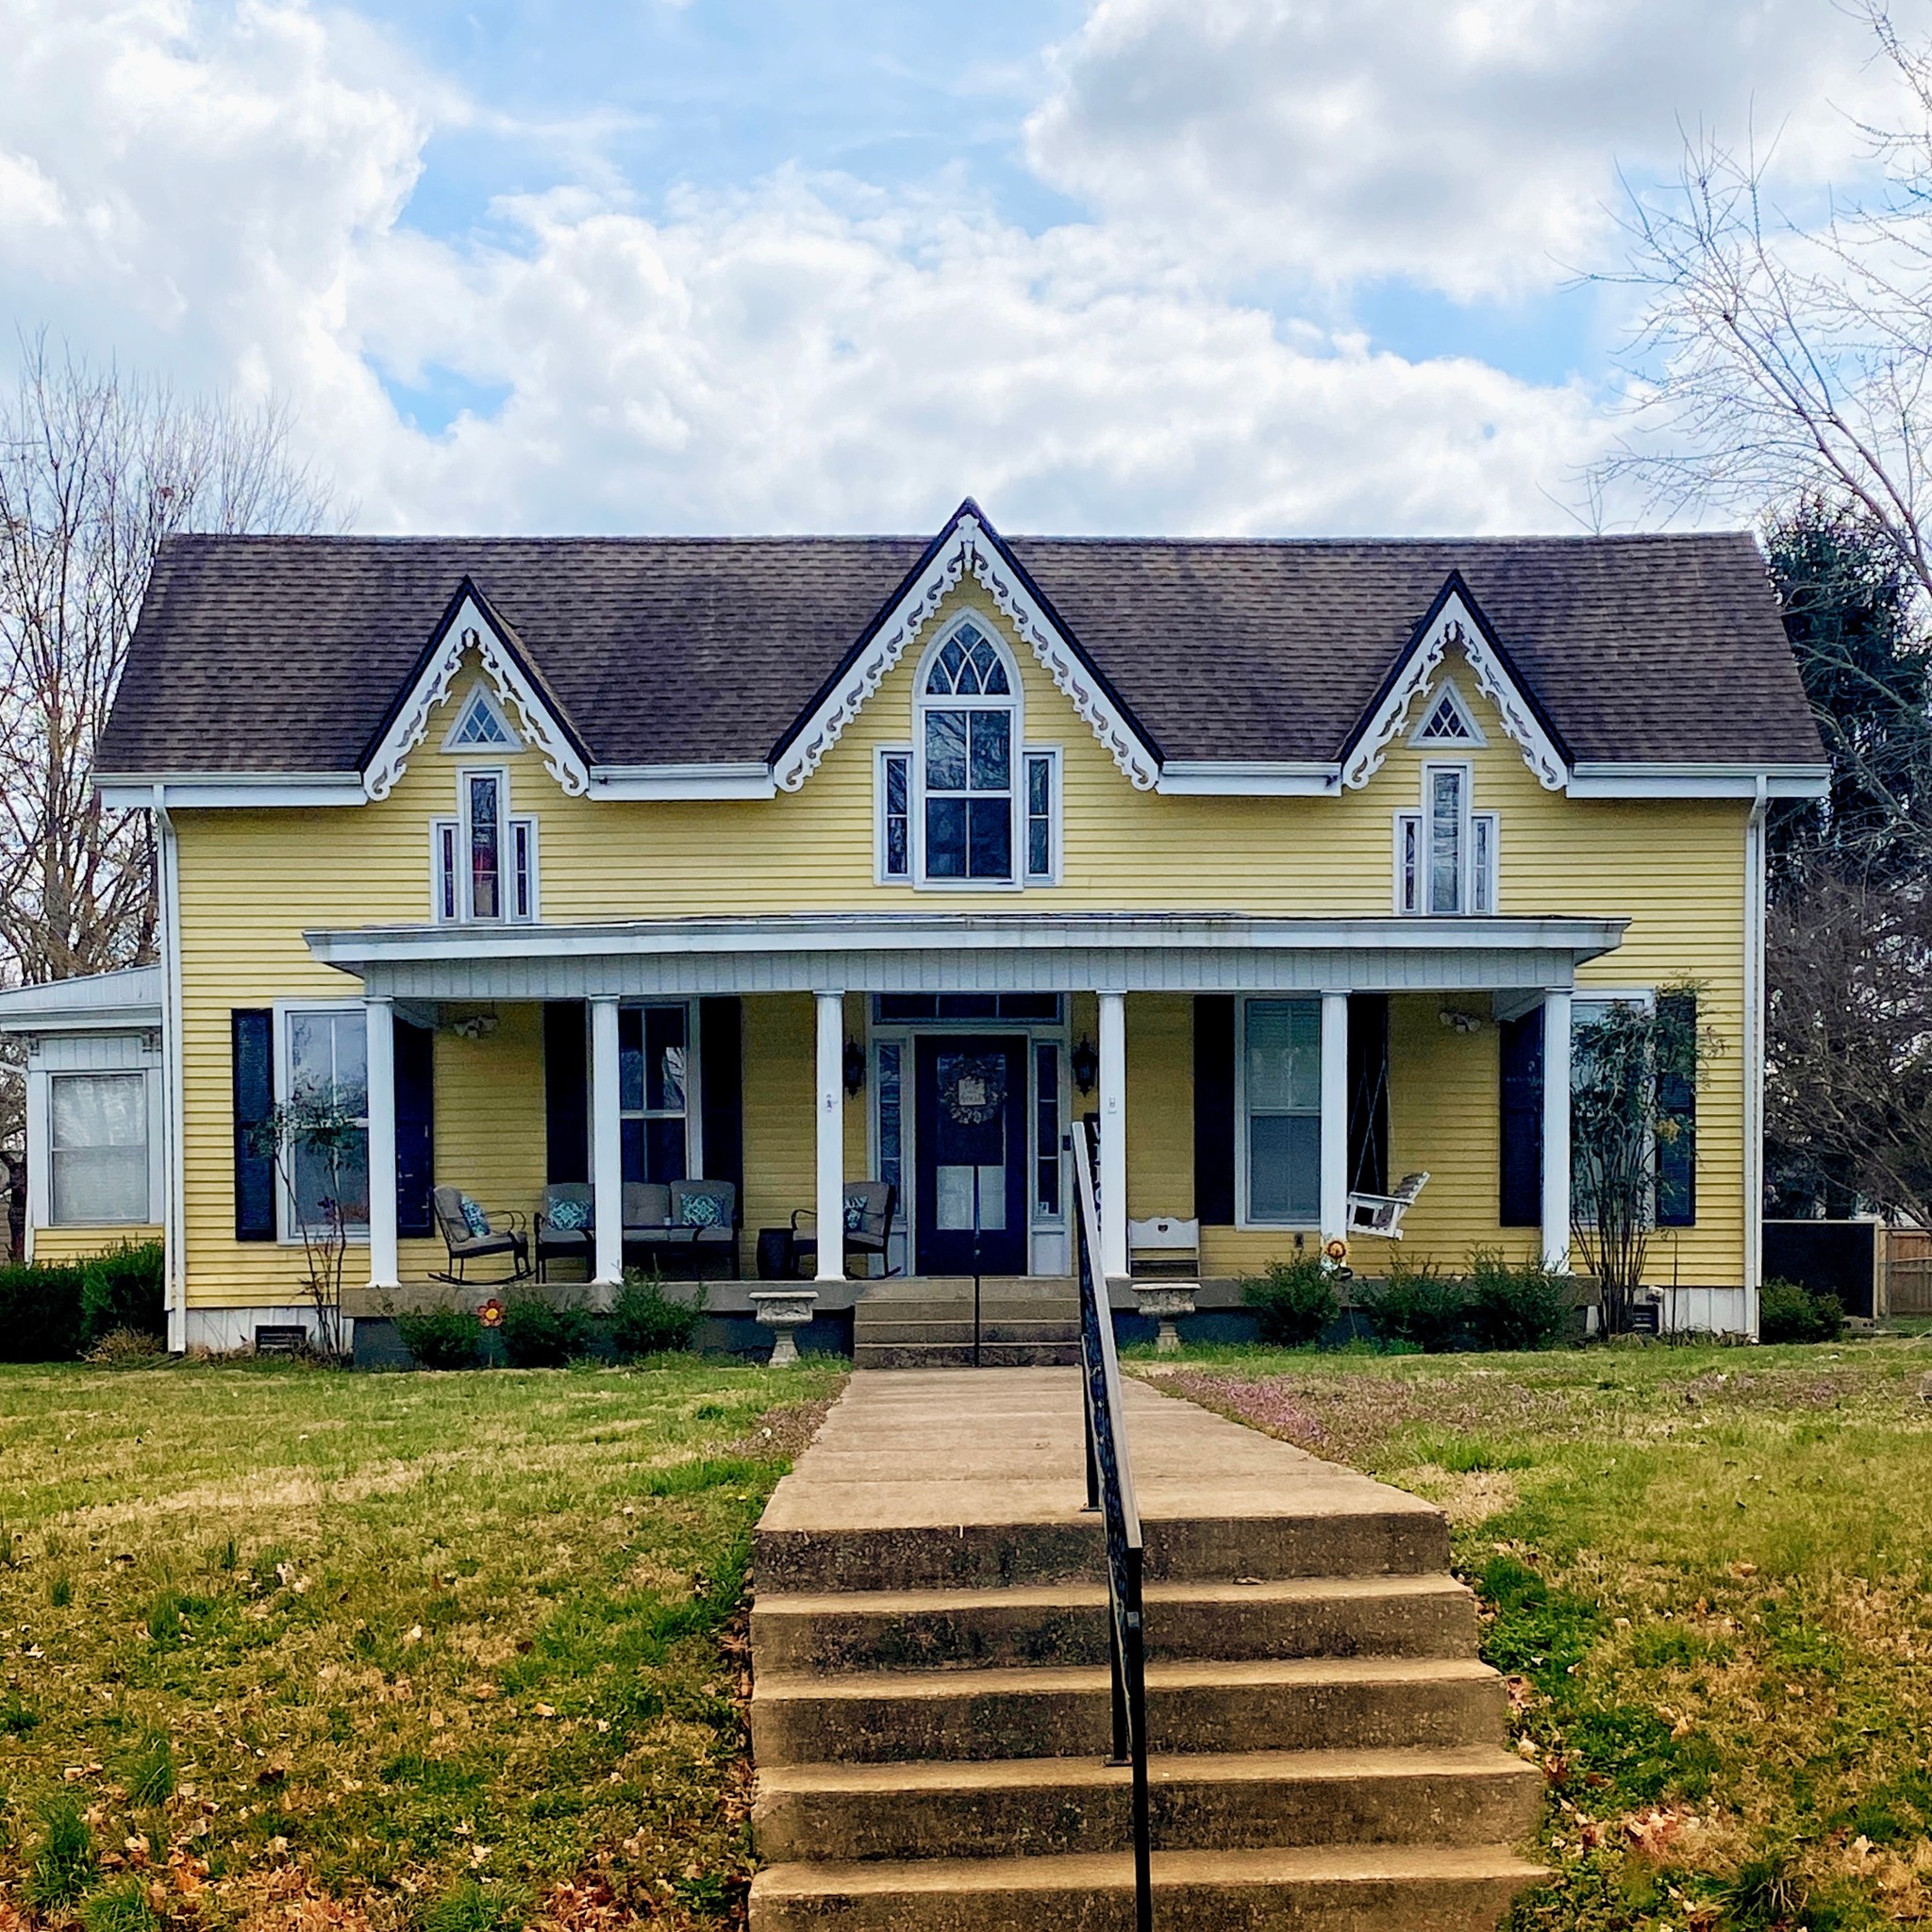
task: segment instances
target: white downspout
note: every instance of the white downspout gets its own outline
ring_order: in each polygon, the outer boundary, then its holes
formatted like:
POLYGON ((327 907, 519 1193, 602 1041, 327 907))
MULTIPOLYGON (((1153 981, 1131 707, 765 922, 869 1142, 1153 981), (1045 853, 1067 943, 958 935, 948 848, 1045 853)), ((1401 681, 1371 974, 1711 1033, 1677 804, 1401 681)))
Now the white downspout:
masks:
POLYGON ((187 1347, 185 1223, 185 1104, 183 1091, 183 1011, 179 915, 178 856, 175 831, 166 807, 165 785, 153 787, 162 965, 162 1041, 166 1183, 163 1225, 166 1277, 167 1341, 170 1352, 182 1353, 187 1347))
POLYGON ((1762 1224, 1764 1141, 1764 1068, 1767 1018, 1767 946, 1766 821, 1768 810, 1768 778, 1761 773, 1756 777, 1754 801, 1747 824, 1745 846, 1746 880, 1744 955, 1744 1113, 1743 1169, 1745 1324, 1749 1334, 1757 1339, 1762 1266, 1762 1224))

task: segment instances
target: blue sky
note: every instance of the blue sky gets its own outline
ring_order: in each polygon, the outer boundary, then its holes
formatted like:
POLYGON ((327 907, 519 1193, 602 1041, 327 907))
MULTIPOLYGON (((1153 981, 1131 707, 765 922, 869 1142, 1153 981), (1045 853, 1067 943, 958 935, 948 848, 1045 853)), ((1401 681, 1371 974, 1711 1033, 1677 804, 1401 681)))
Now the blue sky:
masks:
POLYGON ((0 35, 18 55, 0 74, 0 286, 12 317, 191 387, 280 399, 351 521, 371 528, 741 529, 926 527, 970 491, 1008 527, 1264 533, 1576 528, 1588 472, 1618 433, 1631 296, 1589 276, 1618 266, 1621 180, 1667 181, 1688 125, 1779 136, 1776 190, 1806 208, 1868 166, 1855 121, 1881 107, 1861 29, 1834 0, 987 0, 973 9, 887 0, 498 0, 466 6, 417 0, 0 0, 0 35))

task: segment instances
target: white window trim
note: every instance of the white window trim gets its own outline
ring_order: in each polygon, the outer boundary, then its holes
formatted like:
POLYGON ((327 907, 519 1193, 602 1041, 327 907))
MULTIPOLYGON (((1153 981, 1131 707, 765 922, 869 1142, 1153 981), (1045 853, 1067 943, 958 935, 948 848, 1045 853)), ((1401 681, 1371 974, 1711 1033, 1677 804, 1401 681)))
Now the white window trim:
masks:
POLYGON ((508 834, 509 858, 508 900, 512 908, 507 915, 509 924, 535 924, 541 918, 541 870, 539 845, 539 821, 535 815, 506 814, 505 822, 508 834), (526 837, 528 856, 528 910, 522 912, 514 910, 516 888, 516 841, 520 832, 526 837))
POLYGON ((1061 881, 1063 811, 1063 761, 1061 746, 1023 744, 1020 751, 1021 794, 1018 801, 1020 875, 1023 886, 1037 890, 1058 886, 1061 881), (1027 789, 1031 760, 1043 759, 1049 766, 1048 865, 1045 873, 1036 874, 1027 870, 1027 843, 1031 817, 1027 789))
POLYGON ((512 809, 508 769, 493 764, 473 763, 459 767, 457 774, 457 813, 430 821, 430 892, 432 924, 466 925, 531 924, 541 921, 541 866, 539 820, 535 814, 516 814, 512 809), (477 920, 471 903, 474 874, 470 862, 470 780, 485 775, 498 781, 500 808, 499 891, 504 911, 495 919, 477 920), (530 853, 530 908, 526 915, 515 912, 515 842, 518 827, 526 828, 530 853), (455 915, 444 912, 442 859, 442 836, 453 827, 455 834, 455 915))
POLYGON ((1499 914, 1501 899, 1500 812, 1474 808, 1474 772, 1469 761, 1458 759, 1429 759, 1422 767, 1419 807, 1401 809, 1393 815, 1391 851, 1391 904, 1394 914, 1404 917, 1488 918, 1499 914), (1452 770, 1460 773, 1462 800, 1458 838, 1458 899, 1463 909, 1453 914, 1438 912, 1428 904, 1430 868, 1428 847, 1433 774, 1452 770), (1488 826, 1490 842, 1489 904, 1476 906, 1475 826, 1480 822, 1488 826), (1407 904, 1405 890, 1405 830, 1413 824, 1417 840, 1416 904, 1407 904))
MULTIPOLYGON (((687 1177, 693 1180, 715 1178, 705 1174, 703 1135, 703 1073, 699 1029, 700 1003, 696 998, 638 998, 622 1000, 621 1008, 641 1013, 650 1008, 682 1008, 685 1013, 685 1105, 682 1115, 685 1124, 687 1177)), ((620 1134, 624 1121, 678 1118, 668 1110, 628 1109, 623 1108, 620 1089, 619 1103, 620 1134)), ((739 1207, 741 1213, 744 1202, 741 1187, 739 1207)))
POLYGON ((912 867, 911 883, 916 890, 945 892, 1008 893, 1024 890, 1024 815, 1022 748, 1024 742, 1024 693, 1017 659, 994 626, 974 611, 961 612, 938 634, 917 662, 913 691, 913 740, 909 799, 912 867), (926 815, 925 716, 928 708, 1006 709, 1009 717, 1009 846, 1013 875, 1007 880, 927 876, 924 831, 926 815), (970 626, 989 643, 1005 664, 1010 694, 1005 698, 927 699, 926 689, 932 663, 960 629, 970 626))
MULTIPOLYGON (((1252 1143, 1246 1089, 1248 1009, 1253 1001, 1301 1000, 1320 1008, 1321 995, 1297 992, 1243 994, 1237 997, 1235 1057, 1235 1124, 1238 1141, 1236 1167, 1236 1224, 1239 1229, 1272 1232, 1320 1233, 1319 1206, 1316 1214, 1307 1221, 1265 1221, 1255 1218, 1250 1211, 1250 1174, 1252 1143)), ((1319 1108, 1313 1116, 1320 1122, 1319 1108)))
POLYGON ((38 1125, 39 1158, 29 1147, 28 1232, 35 1228, 136 1227, 158 1225, 161 1218, 155 1208, 163 1196, 162 1148, 158 1128, 161 1090, 159 1069, 145 1064, 121 1067, 30 1069, 27 1077, 28 1100, 38 1125), (147 1161, 147 1197, 143 1212, 138 1217, 92 1221, 56 1221, 53 1208, 53 1103, 55 1083, 69 1078, 137 1078, 142 1080, 147 1161))
POLYGON ((1439 685, 1424 693, 1421 719, 1407 741, 1413 747, 1440 746, 1459 751, 1487 747, 1488 740, 1472 708, 1452 677, 1445 677, 1439 685), (1428 728, 1445 698, 1450 703, 1468 734, 1467 738, 1446 738, 1432 734, 1428 728))
MULTIPOLYGON (((367 1024, 367 1010, 361 1001, 320 998, 277 999, 273 1005, 274 1101, 277 1107, 287 1104, 292 1091, 289 1058, 289 1018, 295 1013, 352 1013, 367 1024)), ((277 1245, 301 1248, 304 1238, 295 1219, 291 1189, 284 1182, 279 1159, 275 1165, 275 1187, 276 1201, 277 1245)), ((348 1224, 344 1232, 350 1247, 369 1245, 369 1231, 366 1225, 348 1224)), ((365 1031, 365 1066, 368 1048, 365 1031)))
POLYGON ((484 679, 476 677, 458 701, 448 727, 440 744, 440 750, 445 754, 474 758, 480 755, 490 757, 520 755, 527 749, 525 740, 510 722, 498 700, 484 679), (475 705, 479 701, 506 736, 501 743, 485 744, 458 741, 458 736, 475 705))
POLYGON ((1492 809, 1469 812, 1471 843, 1469 855, 1469 897, 1472 903, 1472 917, 1493 917, 1499 913, 1501 894, 1500 813, 1492 809), (1489 836, 1489 882, 1488 903, 1480 906, 1474 904, 1477 874, 1475 860, 1475 829, 1479 824, 1487 827, 1489 836))
POLYGON ((913 835, 916 813, 913 787, 913 751, 910 743, 878 745, 874 757, 874 881, 876 885, 903 888, 912 887, 915 879, 913 835), (904 758, 907 762, 907 873, 901 874, 888 873, 886 760, 891 758, 904 758))

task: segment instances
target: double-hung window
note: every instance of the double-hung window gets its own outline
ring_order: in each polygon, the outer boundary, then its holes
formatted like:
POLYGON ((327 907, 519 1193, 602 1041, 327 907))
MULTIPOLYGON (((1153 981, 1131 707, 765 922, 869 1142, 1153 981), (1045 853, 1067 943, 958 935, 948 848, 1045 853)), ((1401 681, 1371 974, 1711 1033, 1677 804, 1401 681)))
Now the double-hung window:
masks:
POLYGON ((48 1078, 49 1217, 55 1226, 146 1223, 150 1218, 148 1082, 144 1072, 100 1074, 56 1074, 48 1078))
POLYGON ((1243 1008, 1242 1101, 1245 1132, 1246 1221, 1256 1224, 1313 1225, 1320 1215, 1322 1025, 1320 999, 1247 999, 1243 1008))
POLYGON ((1496 906, 1497 814, 1471 809, 1472 774, 1468 764, 1430 763, 1424 765, 1422 809, 1396 814, 1395 878, 1397 909, 1404 914, 1455 915, 1493 913, 1496 906))
POLYGON ((440 923, 481 921, 533 922, 537 916, 537 824, 534 817, 509 815, 508 773, 501 769, 465 768, 458 773, 458 816, 433 822, 435 916, 440 923))
POLYGON ((622 1008, 619 1014, 619 1085, 623 1178, 666 1184, 691 1175, 690 1121, 692 1108, 690 1072, 690 1008, 680 1002, 622 1008))
POLYGON ((285 1224, 291 1239, 304 1227, 318 1231, 329 1225, 328 1203, 339 1203, 344 1226, 360 1234, 367 1231, 369 1209, 368 1148, 368 1082, 365 1017, 360 1007, 350 1008, 289 1008, 283 1015, 282 1098, 297 1118, 327 1128, 326 1132, 292 1132, 288 1154, 293 1199, 286 1203, 285 1224))

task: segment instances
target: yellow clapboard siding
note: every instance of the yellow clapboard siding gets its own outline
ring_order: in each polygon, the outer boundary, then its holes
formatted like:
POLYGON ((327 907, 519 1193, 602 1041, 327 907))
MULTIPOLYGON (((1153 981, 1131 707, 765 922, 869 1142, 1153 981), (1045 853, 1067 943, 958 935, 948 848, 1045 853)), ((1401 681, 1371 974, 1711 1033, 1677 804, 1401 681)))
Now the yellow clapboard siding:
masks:
POLYGON ((161 1241, 163 1231, 159 1226, 117 1224, 109 1224, 42 1226, 30 1230, 31 1259, 37 1264, 60 1265, 89 1258, 126 1245, 136 1245, 161 1241))
MULTIPOLYGON (((1062 870, 1058 887, 958 898, 874 883, 874 774, 876 748, 911 738, 913 663, 897 666, 801 790, 768 801, 616 804, 564 797, 532 753, 509 757, 510 809, 541 817, 541 912, 546 923, 741 912, 886 909, 1228 911, 1278 916, 1385 916, 1392 910, 1392 815, 1417 806, 1425 753, 1399 746, 1364 789, 1324 799, 1188 798, 1134 791, 1030 654, 1020 653, 1025 741, 1062 749, 1062 870)), ((445 708, 388 801, 358 809, 180 813, 189 1292, 194 1302, 285 1301, 301 1287, 299 1252, 233 1241, 228 1010, 285 997, 359 997, 358 982, 313 961, 304 928, 424 922, 430 910, 430 820, 454 811, 458 758, 438 752, 445 708)), ((1704 1018, 1724 1047, 1699 1101, 1698 1226, 1653 1251, 1685 1281, 1722 1285, 1741 1279, 1743 1241, 1742 1020, 1745 806, 1736 801, 1576 801, 1542 790, 1464 671, 1457 679, 1491 742, 1469 752, 1475 808, 1500 811, 1499 910, 1508 915, 1627 915, 1632 923, 1622 950, 1578 975, 1584 988, 1698 981, 1704 1018)), ((1399 1055, 1391 1070, 1391 1167, 1427 1166, 1437 1177, 1410 1218, 1410 1253, 1437 1247, 1449 1259, 1496 1229, 1494 1027, 1453 1039, 1435 1017, 1441 1001, 1420 993, 1397 998, 1399 1055)), ((438 1174, 465 1185, 461 1164, 510 1205, 534 1201, 543 1170, 541 1034, 503 1007, 503 1031, 465 1058, 438 1044, 438 1174)), ((789 994, 745 1001, 745 1228, 780 1224, 813 1198, 811 999, 789 994)), ((1184 1001, 1129 1003, 1130 1199, 1164 1212, 1191 1204, 1191 1024, 1184 1001)), ((1281 1250, 1281 1234, 1221 1230, 1208 1237, 1209 1272, 1239 1272, 1281 1250)), ((845 1114, 847 1174, 865 1173, 865 1109, 855 1100, 845 1114)), ((954 591, 941 618, 966 607, 1009 636, 976 585, 954 591)), ((1075 997, 1071 1036, 1097 1038, 1091 998, 1075 997)), ((409 1244, 406 1269, 441 1254, 434 1244, 409 1244)), ((863 1008, 850 1002, 847 1033, 862 1040, 863 1008)))

